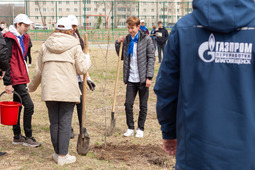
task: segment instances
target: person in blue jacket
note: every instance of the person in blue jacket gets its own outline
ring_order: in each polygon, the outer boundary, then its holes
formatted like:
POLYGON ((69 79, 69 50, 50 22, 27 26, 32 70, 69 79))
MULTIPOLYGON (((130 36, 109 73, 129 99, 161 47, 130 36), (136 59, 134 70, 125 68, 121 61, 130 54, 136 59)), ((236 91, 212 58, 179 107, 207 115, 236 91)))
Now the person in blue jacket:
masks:
POLYGON ((163 140, 163 147, 166 152, 171 155, 176 155, 176 164, 175 169, 194 170, 255 170, 255 164, 255 67, 255 4, 254 0, 213 0, 193 0, 193 12, 185 16, 179 20, 172 30, 165 48, 165 55, 158 74, 154 90, 157 96, 157 104, 156 109, 159 122, 161 125, 163 140))

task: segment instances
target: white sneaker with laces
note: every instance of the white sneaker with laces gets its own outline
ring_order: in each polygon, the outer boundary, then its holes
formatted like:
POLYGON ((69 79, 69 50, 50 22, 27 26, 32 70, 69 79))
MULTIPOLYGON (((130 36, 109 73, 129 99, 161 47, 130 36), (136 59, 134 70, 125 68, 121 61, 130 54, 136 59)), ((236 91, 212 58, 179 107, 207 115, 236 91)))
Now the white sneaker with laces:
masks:
POLYGON ((128 129, 123 135, 127 137, 134 135, 134 130, 132 129, 128 129))
POLYGON ((138 128, 136 131, 136 136, 135 137, 139 138, 143 138, 144 132, 138 128))
POLYGON ((72 156, 68 154, 66 156, 62 157, 63 156, 58 156, 58 162, 57 160, 58 165, 70 164, 76 162, 76 157, 74 156, 72 156))

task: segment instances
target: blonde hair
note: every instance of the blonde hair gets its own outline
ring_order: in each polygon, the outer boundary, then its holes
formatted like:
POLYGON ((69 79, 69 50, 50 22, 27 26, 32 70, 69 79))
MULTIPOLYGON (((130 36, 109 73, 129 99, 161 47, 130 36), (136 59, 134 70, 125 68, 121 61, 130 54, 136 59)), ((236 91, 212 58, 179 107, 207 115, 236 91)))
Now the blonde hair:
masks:
POLYGON ((136 26, 140 25, 140 19, 139 18, 135 16, 132 16, 128 18, 126 22, 129 26, 136 26))
POLYGON ((73 36, 73 31, 71 30, 63 30, 55 29, 52 33, 52 34, 55 33, 62 33, 67 34, 73 36))

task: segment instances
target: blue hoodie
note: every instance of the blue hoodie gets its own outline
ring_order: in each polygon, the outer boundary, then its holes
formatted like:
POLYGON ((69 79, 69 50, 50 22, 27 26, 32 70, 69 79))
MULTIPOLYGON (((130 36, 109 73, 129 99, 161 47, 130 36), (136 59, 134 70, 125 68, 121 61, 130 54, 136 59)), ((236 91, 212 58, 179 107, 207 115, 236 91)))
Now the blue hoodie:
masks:
POLYGON ((177 139, 176 169, 193 170, 255 170, 255 55, 255 4, 254 0, 193 0, 193 12, 179 20, 172 30, 165 48, 165 55, 158 74, 154 90, 157 96, 157 114, 163 135, 163 139, 177 139))

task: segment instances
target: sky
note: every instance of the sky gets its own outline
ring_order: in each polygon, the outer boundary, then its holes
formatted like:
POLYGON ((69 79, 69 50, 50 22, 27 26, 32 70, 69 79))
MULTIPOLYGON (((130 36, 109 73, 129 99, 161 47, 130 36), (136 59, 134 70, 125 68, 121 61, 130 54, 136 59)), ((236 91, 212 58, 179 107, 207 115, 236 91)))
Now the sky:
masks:
POLYGON ((0 5, 5 4, 11 4, 9 3, 13 4, 14 3, 16 5, 24 5, 24 0, 0 0, 0 5))

